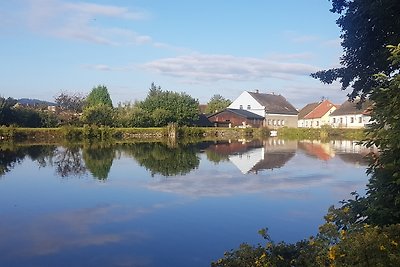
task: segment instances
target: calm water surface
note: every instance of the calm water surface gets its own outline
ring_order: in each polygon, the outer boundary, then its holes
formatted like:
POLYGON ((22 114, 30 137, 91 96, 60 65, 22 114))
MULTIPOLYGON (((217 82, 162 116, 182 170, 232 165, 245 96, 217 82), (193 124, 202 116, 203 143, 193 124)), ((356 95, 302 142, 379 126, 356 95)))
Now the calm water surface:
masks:
POLYGON ((365 170, 368 163, 362 158, 368 151, 349 141, 332 141, 328 143, 304 141, 288 141, 271 139, 262 141, 244 141, 208 142, 188 145, 170 146, 160 143, 145 143, 105 146, 29 146, 1 147, 0 156, 0 266, 209 266, 211 261, 223 256, 224 251, 236 248, 243 242, 255 244, 263 241, 256 231, 267 226, 274 241, 294 242, 315 234, 329 206, 349 197, 351 191, 363 192, 367 181, 365 170))

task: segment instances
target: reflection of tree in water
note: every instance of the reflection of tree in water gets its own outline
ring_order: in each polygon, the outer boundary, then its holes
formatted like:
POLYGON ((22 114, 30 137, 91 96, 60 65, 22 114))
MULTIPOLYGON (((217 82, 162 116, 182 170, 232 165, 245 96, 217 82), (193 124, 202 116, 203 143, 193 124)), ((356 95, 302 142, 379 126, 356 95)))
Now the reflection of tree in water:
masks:
POLYGON ((229 161, 229 155, 219 153, 213 150, 209 149, 208 148, 205 152, 208 160, 217 164, 221 162, 228 161, 229 161))
POLYGON ((54 156, 54 162, 56 166, 56 171, 61 177, 76 176, 81 176, 86 173, 86 169, 81 155, 79 146, 75 146, 71 145, 66 147, 58 148, 54 156))
POLYGON ((199 151, 197 147, 193 145, 178 145, 172 148, 167 146, 166 144, 158 143, 143 143, 139 144, 131 144, 122 147, 125 153, 134 157, 140 165, 151 171, 151 175, 160 174, 164 176, 183 175, 198 167, 200 160, 196 153, 199 151))
POLYGON ((15 165, 21 163, 28 156, 32 161, 37 162, 40 167, 45 167, 49 162, 51 165, 51 159, 54 154, 55 150, 55 146, 49 146, 38 145, 34 146, 20 146, 0 147, 0 176, 4 175, 7 172, 11 171, 15 166, 15 165))
POLYGON ((90 172, 93 176, 101 180, 107 179, 110 170, 113 163, 113 160, 115 156, 115 148, 111 146, 94 146, 92 145, 87 148, 84 148, 82 153, 83 157, 86 167, 90 172))

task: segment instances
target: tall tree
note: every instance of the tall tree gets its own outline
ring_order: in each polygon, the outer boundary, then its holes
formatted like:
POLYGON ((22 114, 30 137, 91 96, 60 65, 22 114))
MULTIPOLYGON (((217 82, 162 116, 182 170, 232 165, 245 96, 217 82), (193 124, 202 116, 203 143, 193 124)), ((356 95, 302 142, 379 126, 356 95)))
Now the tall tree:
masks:
POLYGON ((185 93, 180 93, 169 91, 165 91, 161 90, 161 87, 157 86, 153 83, 145 100, 140 103, 139 107, 150 114, 153 119, 153 125, 155 121, 158 126, 162 126, 172 122, 178 123, 180 125, 190 124, 190 123, 198 118, 199 110, 198 108, 199 104, 197 100, 185 93))
POLYGON ((400 130, 398 121, 400 117, 400 94, 399 90, 400 84, 400 46, 389 46, 400 44, 400 2, 396 0, 332 0, 332 11, 341 15, 337 22, 342 31, 342 45, 344 52, 340 62, 344 67, 321 71, 311 75, 326 83, 330 83, 339 78, 343 90, 350 86, 354 89, 349 97, 353 98, 360 94, 364 97, 369 96, 374 102, 372 113, 372 127, 369 131, 366 144, 377 146, 380 151, 379 155, 375 155, 368 171, 371 176, 369 181, 366 197, 356 195, 356 199, 345 202, 344 208, 350 208, 352 216, 353 223, 364 221, 371 224, 380 225, 400 223, 400 130))
POLYGON ((219 94, 215 94, 217 95, 212 96, 210 100, 207 104, 207 106, 205 112, 208 113, 215 113, 225 109, 226 108, 232 103, 232 101, 228 99, 226 99, 220 95, 219 94))
POLYGON ((113 107, 112 102, 110 95, 106 86, 102 85, 98 85, 98 86, 93 88, 90 93, 86 99, 86 107, 90 107, 95 106, 99 104, 102 104, 106 106, 113 107))
POLYGON ((332 12, 340 15, 336 22, 341 30, 342 45, 344 52, 340 59, 342 67, 319 71, 310 75, 326 83, 331 83, 336 80, 340 82, 343 90, 351 86, 353 90, 349 95, 352 99, 361 94, 364 98, 377 84, 373 76, 374 74, 381 73, 389 75, 399 67, 399 63, 392 64, 387 60, 389 53, 385 46, 390 45, 397 45, 400 41, 400 2, 397 0, 332 0, 332 12))

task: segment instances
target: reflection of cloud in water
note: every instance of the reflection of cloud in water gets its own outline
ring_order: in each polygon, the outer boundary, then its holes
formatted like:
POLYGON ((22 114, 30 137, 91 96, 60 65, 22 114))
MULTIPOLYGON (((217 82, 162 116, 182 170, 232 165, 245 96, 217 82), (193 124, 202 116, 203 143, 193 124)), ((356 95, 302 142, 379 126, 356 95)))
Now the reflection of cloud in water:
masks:
MULTIPOLYGON (((99 246, 126 241, 133 241, 138 243, 142 240, 152 238, 143 232, 133 232, 129 230, 123 231, 119 230, 114 232, 111 230, 104 231, 103 227, 126 222, 171 204, 156 204, 146 208, 132 208, 108 205, 59 213, 54 213, 47 215, 38 216, 25 221, 11 217, 0 222, 0 234, 3 240, 8 240, 13 242, 0 242, 0 247, 1 255, 6 255, 10 258, 36 256, 61 253, 67 249, 73 249, 94 246, 99 246), (25 229, 22 233, 20 229, 25 229)), ((106 260, 110 260, 108 256, 106 260)))
POLYGON ((319 186, 325 184, 329 184, 335 180, 334 177, 323 174, 312 173, 305 175, 297 175, 293 173, 280 174, 271 172, 269 176, 264 176, 258 175, 236 176, 232 174, 214 171, 205 172, 188 175, 181 177, 171 177, 167 179, 159 180, 148 184, 147 187, 152 190, 185 195, 196 197, 207 196, 228 196, 238 194, 265 193, 269 195, 276 194, 278 191, 280 196, 284 191, 292 196, 296 195, 302 198, 304 197, 304 189, 315 186, 319 186), (296 193, 299 190, 303 190, 303 192, 296 193))

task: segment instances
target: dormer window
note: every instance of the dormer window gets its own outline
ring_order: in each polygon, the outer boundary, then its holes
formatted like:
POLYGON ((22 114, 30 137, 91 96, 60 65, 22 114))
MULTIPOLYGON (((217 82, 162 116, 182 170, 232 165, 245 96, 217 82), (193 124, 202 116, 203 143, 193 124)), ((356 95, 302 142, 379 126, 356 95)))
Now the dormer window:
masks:
POLYGON ((248 110, 251 109, 251 105, 247 105, 247 108, 248 110))
POLYGON ((239 109, 243 109, 243 105, 241 105, 240 104, 239 109))

